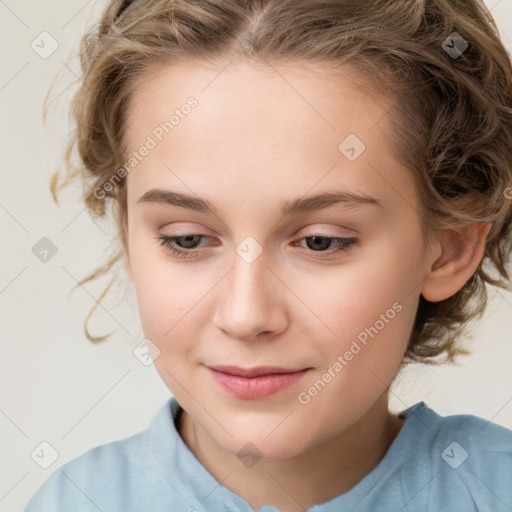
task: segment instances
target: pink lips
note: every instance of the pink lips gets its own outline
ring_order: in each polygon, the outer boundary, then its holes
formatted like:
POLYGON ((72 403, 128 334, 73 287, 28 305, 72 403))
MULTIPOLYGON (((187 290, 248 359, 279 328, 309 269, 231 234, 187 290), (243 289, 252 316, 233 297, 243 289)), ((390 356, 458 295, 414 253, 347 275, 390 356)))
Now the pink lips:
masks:
POLYGON ((220 386, 231 394, 243 399, 250 399, 254 400, 266 398, 283 390, 300 380, 310 368, 300 369, 289 369, 278 367, 260 367, 247 369, 231 366, 210 366, 208 369, 214 379, 220 386))

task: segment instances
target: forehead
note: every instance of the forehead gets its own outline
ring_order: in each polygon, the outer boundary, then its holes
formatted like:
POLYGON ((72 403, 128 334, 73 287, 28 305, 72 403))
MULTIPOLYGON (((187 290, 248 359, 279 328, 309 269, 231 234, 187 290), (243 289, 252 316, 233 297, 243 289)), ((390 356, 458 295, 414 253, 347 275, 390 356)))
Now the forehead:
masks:
MULTIPOLYGON (((165 120, 193 95, 199 103, 186 123, 191 128, 201 128, 204 133, 195 133, 196 137, 202 135, 211 140, 222 137, 226 141, 226 135, 238 143, 249 135, 278 135, 281 142, 287 138, 295 141, 299 135, 302 140, 333 135, 341 137, 344 131, 350 130, 363 138, 369 138, 370 132, 385 116, 388 103, 384 97, 373 97, 365 91, 364 85, 352 68, 346 67, 336 73, 325 64, 297 63, 267 63, 234 60, 218 64, 207 62, 178 63, 172 66, 156 66, 139 83, 133 92, 129 108, 129 140, 133 142, 146 134, 151 127, 151 122, 165 120), (244 128, 241 134, 240 125, 244 128)), ((388 134, 386 119, 378 131, 382 137, 388 134)))
MULTIPOLYGON (((324 65, 258 64, 246 61, 227 61, 223 64, 193 62, 157 67, 134 90, 128 112, 126 138, 130 151, 136 150, 151 137, 156 145, 128 176, 131 189, 139 195, 150 186, 173 186, 185 192, 184 184, 203 198, 211 190, 221 191, 235 187, 239 196, 290 192, 286 196, 303 194, 321 180, 323 187, 345 185, 360 190, 393 194, 392 190, 383 191, 383 181, 370 164, 379 166, 382 171, 400 173, 399 166, 392 153, 391 129, 387 115, 389 104, 384 98, 369 95, 362 86, 358 88, 353 70, 348 81, 342 74, 335 74, 324 65), (161 129, 174 113, 177 123, 166 131, 161 129), (351 161, 344 152, 355 145, 357 159, 351 161), (192 96, 196 102, 195 108, 182 108, 192 96), (155 129, 162 136, 160 141, 155 135, 155 129), (184 177, 186 183, 180 182, 176 176, 184 177)), ((396 174, 394 180, 409 188, 413 183, 396 174)))

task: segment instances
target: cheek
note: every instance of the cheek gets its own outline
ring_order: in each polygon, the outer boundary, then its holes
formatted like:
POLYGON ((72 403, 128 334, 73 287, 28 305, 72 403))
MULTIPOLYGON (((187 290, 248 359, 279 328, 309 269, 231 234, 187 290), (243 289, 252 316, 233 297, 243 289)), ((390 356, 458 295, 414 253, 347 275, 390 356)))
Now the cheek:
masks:
POLYGON ((342 393, 349 400, 369 399, 376 393, 384 391, 395 375, 403 358, 414 321, 418 302, 417 294, 412 292, 417 284, 421 269, 418 263, 416 245, 408 247, 404 244, 381 244, 376 257, 374 252, 366 254, 344 266, 340 266, 319 283, 310 282, 300 291, 308 297, 308 305, 317 317, 314 322, 316 333, 312 332, 309 337, 323 356, 324 367, 320 371, 329 371, 336 376, 329 385, 331 392, 342 393))
POLYGON ((178 293, 172 291, 165 277, 158 273, 158 269, 154 266, 150 267, 149 265, 145 271, 134 276, 134 282, 141 321, 147 335, 149 331, 159 338, 163 337, 165 333, 175 325, 183 314, 183 308, 180 303, 181 299, 178 293))
POLYGON ((152 343, 147 343, 154 365, 162 380, 176 397, 186 400, 182 395, 180 383, 189 381, 192 377, 189 373, 189 362, 194 359, 193 351, 197 330, 197 316, 200 312, 199 300, 201 295, 195 286, 190 286, 190 279, 170 265, 165 263, 165 258, 142 254, 133 258, 137 264, 133 276, 133 283, 135 288, 140 318, 144 335, 152 343))
POLYGON ((215 283, 214 276, 205 273, 202 277, 198 272, 185 271, 186 264, 169 261, 164 248, 151 246, 141 243, 137 244, 134 237, 130 255, 133 283, 136 295, 140 319, 145 337, 150 339, 155 346, 158 357, 155 361, 155 366, 166 367, 169 371, 177 365, 177 361, 186 357, 194 358, 192 351, 198 338, 197 334, 208 317, 205 312, 206 305, 205 296, 215 283))
POLYGON ((382 245, 372 249, 372 255, 368 251, 322 275, 317 274, 308 279, 296 280, 303 285, 297 287, 298 295, 305 298, 309 308, 315 315, 314 325, 322 331, 322 340, 332 340, 327 343, 334 348, 342 341, 351 339, 378 322, 378 327, 382 329, 381 315, 384 315, 385 329, 392 332, 396 336, 404 325, 403 319, 415 314, 414 306, 418 300, 413 290, 418 284, 418 277, 421 273, 414 253, 407 253, 403 247, 393 247, 382 245))
POLYGON ((164 249, 142 226, 134 225, 129 236, 130 263, 133 283, 137 298, 142 325, 147 329, 151 329, 153 334, 157 331, 160 338, 172 328, 186 312, 192 289, 189 280, 188 285, 183 274, 175 264, 170 264, 164 249))

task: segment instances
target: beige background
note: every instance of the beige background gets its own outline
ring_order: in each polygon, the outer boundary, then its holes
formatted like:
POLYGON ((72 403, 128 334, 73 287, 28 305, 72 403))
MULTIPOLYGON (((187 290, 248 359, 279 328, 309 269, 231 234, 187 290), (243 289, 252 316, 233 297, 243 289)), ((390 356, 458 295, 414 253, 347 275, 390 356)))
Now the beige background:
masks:
MULTIPOLYGON (((54 95, 70 83, 78 69, 77 62, 65 65, 85 26, 102 7, 101 0, 31 1, 0 0, 0 35, 3 49, 0 77, 1 133, 0 137, 2 184, 0 195, 1 250, 0 297, 1 318, 0 473, 0 512, 19 511, 55 468, 94 446, 127 437, 144 428, 169 394, 152 366, 145 367, 132 353, 143 337, 137 318, 133 296, 122 297, 122 290, 99 308, 92 325, 96 333, 116 331, 109 342, 96 346, 87 341, 82 328, 83 320, 103 287, 88 284, 67 295, 73 285, 104 260, 107 253, 108 227, 102 232, 89 218, 79 200, 79 189, 65 193, 61 210, 52 202, 48 186, 49 179, 62 154, 67 130, 65 101, 60 102, 47 129, 43 128, 41 118, 42 101, 54 76, 60 73, 54 95), (58 451, 58 457, 49 469, 42 469, 30 455, 45 440, 58 451), (56 52, 44 59, 32 49, 31 43, 44 30, 59 43, 56 52), (31 249, 42 237, 49 237, 58 251, 46 264, 38 260, 31 249), (123 302, 123 306, 115 307, 115 300, 123 302)), ((392 407, 396 412, 423 399, 440 414, 473 413, 512 429, 512 381, 510 377, 512 357, 512 293, 490 290, 491 302, 485 316, 473 330, 475 352, 459 366, 432 368, 419 366, 408 368, 392 394, 392 407)), ((512 48, 512 0, 493 0, 486 3, 492 10, 508 50, 512 48)), ((44 49, 52 49, 48 38, 44 49)))

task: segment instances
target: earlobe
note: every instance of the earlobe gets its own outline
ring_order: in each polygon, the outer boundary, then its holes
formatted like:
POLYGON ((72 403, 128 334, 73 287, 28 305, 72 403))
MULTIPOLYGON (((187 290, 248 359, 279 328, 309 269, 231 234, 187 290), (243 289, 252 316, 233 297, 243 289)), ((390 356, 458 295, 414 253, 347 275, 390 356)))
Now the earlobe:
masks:
POLYGON ((421 293, 424 298, 432 303, 447 299, 459 291, 474 273, 482 259, 484 253, 486 239, 492 224, 484 224, 478 223, 470 226, 461 232, 445 231, 441 236, 440 242, 442 249, 442 254, 432 265, 430 270, 422 285, 421 293))

